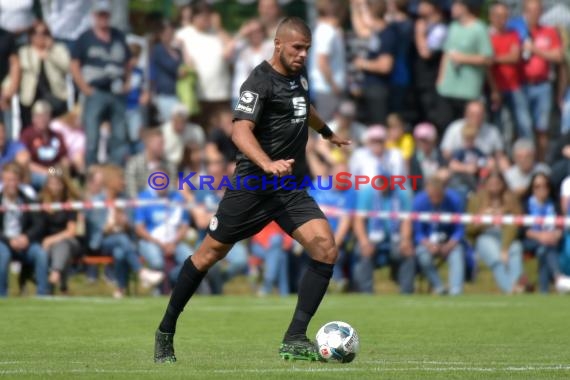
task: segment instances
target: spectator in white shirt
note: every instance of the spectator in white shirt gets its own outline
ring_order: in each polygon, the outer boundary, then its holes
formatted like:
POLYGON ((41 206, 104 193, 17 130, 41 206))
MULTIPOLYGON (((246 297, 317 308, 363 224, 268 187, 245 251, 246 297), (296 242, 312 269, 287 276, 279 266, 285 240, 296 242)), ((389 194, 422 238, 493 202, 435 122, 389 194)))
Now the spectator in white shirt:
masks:
POLYGON ((350 172, 353 176, 362 175, 368 176, 371 180, 374 176, 381 175, 386 176, 407 175, 407 172, 404 160, 399 150, 395 149, 388 149, 385 147, 387 136, 386 130, 383 126, 377 125, 368 128, 364 137, 365 143, 364 147, 356 149, 352 155, 349 164, 350 172))
POLYGON ((513 157, 514 163, 504 174, 505 179, 511 191, 512 191, 521 196, 527 191, 530 185, 532 177, 535 173, 540 172, 550 175, 550 169, 545 163, 536 163, 536 150, 533 140, 521 138, 514 143, 513 150, 513 157))
MULTIPOLYGON (((36 21, 38 18, 34 11, 34 0, 0 0, 0 28, 8 31, 19 37, 25 38, 26 34, 36 21)), ((25 42, 23 39, 18 42, 25 42)))
POLYGON ((240 31, 240 35, 246 38, 245 45, 236 53, 232 90, 232 101, 233 105, 237 104, 238 99, 240 92, 240 88, 255 67, 265 60, 269 59, 273 52, 273 42, 267 39, 267 33, 262 23, 258 19, 247 21, 240 31))
POLYGON ((504 169, 508 166, 508 160, 504 153, 504 141, 497 127, 485 122, 485 109, 483 103, 479 101, 472 101, 467 104, 465 112, 465 118, 456 121, 449 125, 445 132, 440 146, 443 155, 446 160, 450 159, 454 151, 461 149, 464 145, 463 134, 463 129, 467 123, 478 129, 477 135, 475 139, 475 147, 487 156, 495 158, 498 165, 504 169))
POLYGON ((259 0, 258 5, 258 13, 261 20, 267 31, 268 37, 269 40, 273 41, 276 33, 277 27, 279 23, 282 18, 282 10, 278 0, 259 0))
POLYGON ((44 19, 52 33, 54 38, 59 41, 67 44, 69 51, 71 48, 71 44, 84 32, 90 28, 91 24, 90 12, 91 8, 91 0, 42 0, 42 11, 44 19))
POLYGON ((187 107, 182 104, 177 104, 173 109, 171 120, 161 126, 162 133, 164 138, 164 149, 165 159, 177 168, 182 162, 185 147, 189 145, 195 145, 202 146, 206 140, 204 131, 199 125, 187 122, 189 111, 187 107))
POLYGON ((317 109, 324 120, 330 120, 341 101, 341 97, 345 90, 346 76, 346 62, 345 47, 342 30, 342 26, 346 13, 346 8, 344 0, 319 0, 317 4, 318 18, 313 38, 313 45, 310 55, 309 75, 317 109))
POLYGON ((192 8, 192 25, 183 28, 177 32, 176 37, 184 46, 186 63, 194 67, 198 76, 197 90, 201 113, 199 123, 208 129, 210 124, 209 116, 214 115, 221 109, 229 107, 231 96, 230 92, 231 86, 231 77, 229 67, 229 62, 233 48, 231 38, 222 30, 216 30, 214 22, 214 15, 209 4, 205 2, 196 2, 192 8))

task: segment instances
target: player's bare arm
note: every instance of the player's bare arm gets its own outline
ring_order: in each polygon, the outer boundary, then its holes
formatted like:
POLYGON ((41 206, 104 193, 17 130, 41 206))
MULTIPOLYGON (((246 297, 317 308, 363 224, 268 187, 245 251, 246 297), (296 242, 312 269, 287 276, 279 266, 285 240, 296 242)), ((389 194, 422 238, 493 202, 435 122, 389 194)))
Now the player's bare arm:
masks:
POLYGON ((340 137, 333 133, 322 119, 318 114, 318 113, 312 104, 310 107, 309 126, 314 130, 322 135, 326 139, 332 143, 340 147, 344 145, 350 145, 351 141, 340 137))
POLYGON ((254 122, 247 120, 236 120, 234 124, 232 135, 232 140, 239 150, 245 154, 252 161, 266 172, 274 175, 283 176, 288 175, 292 173, 292 167, 294 163, 294 159, 272 161, 270 157, 264 152, 259 143, 252 132, 255 126, 254 122))

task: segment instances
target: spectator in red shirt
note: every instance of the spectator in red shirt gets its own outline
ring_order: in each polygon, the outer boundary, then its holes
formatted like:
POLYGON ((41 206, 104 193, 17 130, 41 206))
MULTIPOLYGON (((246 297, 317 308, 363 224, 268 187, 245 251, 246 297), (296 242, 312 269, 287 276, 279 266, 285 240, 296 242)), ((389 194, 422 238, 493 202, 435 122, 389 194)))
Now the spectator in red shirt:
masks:
POLYGON ((530 55, 529 59, 523 63, 523 75, 533 123, 537 132, 538 142, 538 158, 543 161, 548 142, 547 131, 549 126, 551 109, 553 104, 552 93, 552 84, 549 80, 550 64, 560 64, 563 60, 563 54, 561 40, 556 29, 538 24, 543 11, 541 0, 526 0, 524 4, 524 15, 530 38, 525 41, 523 55, 530 55))
POLYGON ((532 122, 528 107, 528 102, 523 89, 523 80, 520 68, 522 47, 517 32, 506 29, 509 16, 509 9, 505 4, 495 3, 490 10, 490 37, 494 52, 493 64, 490 71, 490 77, 493 121, 495 125, 499 126, 504 135, 505 131, 501 119, 502 110, 505 106, 511 114, 511 119, 515 121, 518 137, 533 139, 533 133, 532 122))
POLYGON ((44 185, 51 166, 59 165, 68 170, 69 164, 65 142, 60 134, 51 130, 49 126, 51 119, 51 106, 46 101, 37 101, 32 108, 32 127, 24 130, 20 139, 29 152, 31 157, 30 167, 31 175, 31 183, 34 188, 39 191, 44 185))

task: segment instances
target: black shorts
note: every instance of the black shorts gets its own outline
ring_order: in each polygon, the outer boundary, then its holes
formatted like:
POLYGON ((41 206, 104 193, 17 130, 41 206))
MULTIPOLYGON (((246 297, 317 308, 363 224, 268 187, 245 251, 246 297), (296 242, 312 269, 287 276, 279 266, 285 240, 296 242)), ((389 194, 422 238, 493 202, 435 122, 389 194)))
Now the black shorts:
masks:
POLYGON ((293 191, 283 191, 270 194, 258 193, 240 190, 231 190, 227 189, 220 203, 216 214, 209 223, 208 234, 214 239, 225 244, 232 244, 250 237, 256 234, 272 221, 276 222, 284 231, 290 235, 303 224, 313 219, 326 219, 326 217, 312 197, 305 190, 293 191))

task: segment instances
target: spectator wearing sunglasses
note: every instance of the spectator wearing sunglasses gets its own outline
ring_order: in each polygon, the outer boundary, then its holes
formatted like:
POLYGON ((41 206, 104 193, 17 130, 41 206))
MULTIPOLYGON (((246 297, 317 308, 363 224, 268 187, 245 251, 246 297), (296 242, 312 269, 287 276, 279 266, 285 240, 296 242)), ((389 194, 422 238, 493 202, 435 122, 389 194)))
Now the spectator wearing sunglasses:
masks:
POLYGON ((18 52, 21 82, 19 94, 21 106, 22 125, 27 128, 31 123, 31 107, 37 100, 45 100, 51 105, 53 118, 58 117, 67 111, 67 95, 66 76, 69 72, 70 62, 70 55, 64 44, 54 42, 48 27, 44 22, 38 22, 30 32, 30 43, 21 47, 18 52))

